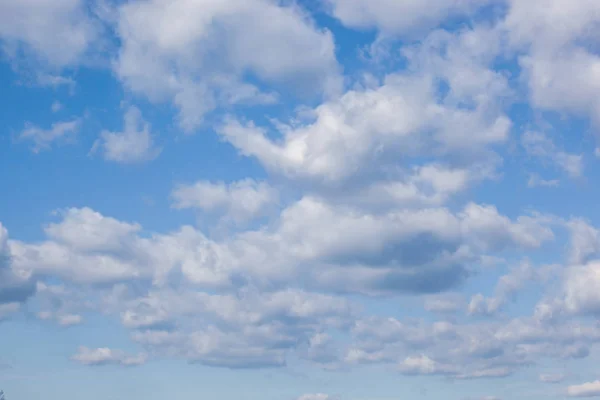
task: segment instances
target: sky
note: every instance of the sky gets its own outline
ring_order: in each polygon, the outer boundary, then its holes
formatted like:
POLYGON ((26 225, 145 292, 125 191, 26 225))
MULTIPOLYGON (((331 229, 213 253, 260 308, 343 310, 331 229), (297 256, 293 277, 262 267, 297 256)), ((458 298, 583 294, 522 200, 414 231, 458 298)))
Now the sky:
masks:
POLYGON ((0 0, 0 387, 7 399, 96 400, 218 399, 223 400, 538 400, 600 397, 600 127, 600 1, 589 0, 0 0))

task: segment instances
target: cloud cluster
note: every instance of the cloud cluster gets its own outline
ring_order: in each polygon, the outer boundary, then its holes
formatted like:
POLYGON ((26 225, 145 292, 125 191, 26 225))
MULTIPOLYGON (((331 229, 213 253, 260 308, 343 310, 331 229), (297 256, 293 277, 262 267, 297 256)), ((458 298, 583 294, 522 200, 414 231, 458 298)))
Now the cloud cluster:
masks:
POLYGON ((117 33, 122 43, 115 65, 115 71, 129 89, 158 101, 171 101, 180 109, 179 122, 183 129, 192 130, 202 122, 203 115, 218 106, 248 102, 270 103, 277 99, 271 93, 261 91, 260 86, 240 81, 243 75, 250 74, 265 83, 286 84, 295 81, 312 92, 333 93, 339 89, 338 65, 335 58, 333 37, 328 31, 317 28, 305 12, 295 5, 283 6, 268 0, 241 1, 237 0, 216 1, 208 0, 132 1, 118 7, 117 33))
MULTIPOLYGON (((18 311, 27 300, 38 318, 67 327, 85 322, 86 313, 100 313, 119 322, 142 352, 134 356, 118 349, 79 347, 71 360, 86 365, 139 365, 152 358, 171 357, 215 367, 236 368, 284 367, 291 358, 329 369, 370 364, 390 365, 396 373, 464 380, 503 378, 546 361, 589 358, 600 339, 600 327, 593 319, 600 315, 600 234, 591 221, 576 217, 562 218, 500 205, 508 195, 504 191, 478 197, 476 186, 500 181, 515 142, 538 167, 550 166, 575 179, 584 175, 584 155, 563 148, 537 123, 525 127, 512 121, 520 100, 530 99, 530 112, 549 111, 595 119, 598 109, 598 57, 595 52, 600 6, 593 0, 424 1, 326 0, 325 10, 349 29, 376 30, 380 40, 390 41, 390 57, 401 59, 403 67, 364 77, 351 85, 344 85, 333 34, 297 3, 266 0, 130 0, 88 13, 78 0, 30 0, 17 4, 0 3, 0 37, 5 48, 35 53, 57 70, 83 62, 104 23, 119 41, 108 63, 125 90, 153 103, 173 106, 180 129, 190 134, 206 121, 207 113, 218 112, 213 132, 229 147, 265 168, 265 176, 226 181, 201 180, 174 184, 170 196, 173 210, 195 210, 203 219, 224 222, 230 230, 219 235, 190 223, 165 232, 146 231, 140 223, 110 217, 88 207, 63 209, 55 221, 45 226, 42 241, 13 240, 0 224, 0 319, 18 311), (286 90, 310 103, 276 119, 238 114, 235 104, 273 105, 286 90), (365 303, 379 304, 419 295, 419 317, 375 314, 365 303), (509 310, 519 296, 536 284, 540 294, 528 309, 509 310), (439 28, 449 15, 456 20, 483 18, 457 30, 439 28), (487 274, 498 279, 486 286, 468 287, 471 278, 487 274), (539 249, 557 259, 550 266, 536 260, 539 249), (555 244, 570 235, 564 260, 555 244)), ((101 131, 93 150, 117 164, 150 161, 159 156, 158 134, 133 105, 125 110, 123 130, 101 131)), ((20 135, 37 153, 78 134, 81 119, 52 124, 48 129, 28 124, 20 135)), ((598 382, 567 386, 568 397, 598 396, 598 382)), ((558 179, 543 180, 537 172, 529 172, 529 187, 558 186, 558 179)), ((558 383, 569 378, 563 371, 538 375, 541 382, 558 383)), ((298 400, 330 400, 327 394, 306 394, 298 400)))

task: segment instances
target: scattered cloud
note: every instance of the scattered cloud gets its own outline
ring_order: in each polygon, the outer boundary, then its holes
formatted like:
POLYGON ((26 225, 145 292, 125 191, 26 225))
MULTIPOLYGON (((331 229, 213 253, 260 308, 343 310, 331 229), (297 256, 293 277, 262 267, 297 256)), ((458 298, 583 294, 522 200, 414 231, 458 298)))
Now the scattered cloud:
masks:
POLYGON ((118 132, 102 131, 99 139, 95 142, 91 152, 100 151, 105 159, 109 161, 126 164, 138 163, 155 159, 160 154, 161 149, 155 146, 153 137, 150 131, 150 126, 147 122, 143 120, 142 115, 139 109, 135 107, 129 107, 124 116, 124 126, 122 132, 118 132))
POLYGON ((34 153, 38 153, 42 151, 49 150, 55 143, 65 143, 72 142, 81 129, 82 120, 78 118, 67 121, 54 123, 47 129, 42 128, 31 123, 26 123, 24 130, 19 135, 19 139, 23 141, 28 141, 32 142, 31 148, 34 153))

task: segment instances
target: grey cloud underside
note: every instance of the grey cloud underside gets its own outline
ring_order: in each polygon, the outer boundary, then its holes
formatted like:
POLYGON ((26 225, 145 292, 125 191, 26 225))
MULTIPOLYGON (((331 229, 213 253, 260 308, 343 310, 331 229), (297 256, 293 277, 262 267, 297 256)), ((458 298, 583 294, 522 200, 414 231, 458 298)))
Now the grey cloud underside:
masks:
POLYGON ((23 303, 35 293, 36 289, 35 283, 29 274, 23 274, 14 266, 13 259, 8 240, 8 232, 0 222, 0 304, 23 303))

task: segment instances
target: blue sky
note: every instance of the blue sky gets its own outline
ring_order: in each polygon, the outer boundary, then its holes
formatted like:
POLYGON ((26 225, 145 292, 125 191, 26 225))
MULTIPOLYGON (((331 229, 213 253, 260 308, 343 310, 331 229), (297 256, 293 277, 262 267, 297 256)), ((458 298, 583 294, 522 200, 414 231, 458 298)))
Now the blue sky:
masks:
POLYGON ((387 400, 412 399, 481 400, 600 397, 600 215, 598 210, 600 78, 600 4, 594 0, 122 0, 0 0, 0 387, 9 399, 140 399, 387 400))

